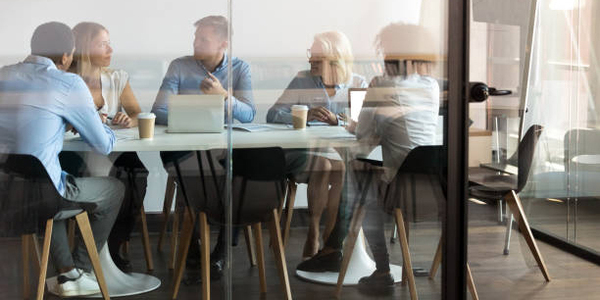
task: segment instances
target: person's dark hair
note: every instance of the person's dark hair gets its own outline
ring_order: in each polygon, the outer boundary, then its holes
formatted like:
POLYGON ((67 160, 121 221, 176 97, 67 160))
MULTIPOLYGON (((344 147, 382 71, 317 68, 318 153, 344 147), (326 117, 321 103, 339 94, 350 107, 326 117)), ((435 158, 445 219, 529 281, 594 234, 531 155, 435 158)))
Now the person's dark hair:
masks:
POLYGON ((34 32, 31 41, 31 54, 34 55, 46 57, 52 60, 56 64, 60 64, 63 54, 70 55, 74 49, 75 43, 73 34, 70 27, 65 24, 58 22, 50 22, 39 25, 34 32))
POLYGON ((200 27, 210 26, 214 28, 215 32, 222 38, 226 40, 228 37, 228 19, 223 16, 215 15, 211 15, 213 16, 208 16, 201 19, 195 22, 194 24, 197 28, 200 27))

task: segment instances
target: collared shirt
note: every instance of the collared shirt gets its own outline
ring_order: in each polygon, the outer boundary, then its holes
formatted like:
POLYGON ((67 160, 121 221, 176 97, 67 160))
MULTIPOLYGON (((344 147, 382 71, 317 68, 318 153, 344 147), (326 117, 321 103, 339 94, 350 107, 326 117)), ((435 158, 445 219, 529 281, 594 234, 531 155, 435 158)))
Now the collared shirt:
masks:
POLYGON ((335 114, 344 113, 344 109, 348 107, 348 88, 366 88, 367 84, 364 78, 358 74, 353 74, 349 82, 335 86, 336 94, 330 97, 327 92, 320 76, 315 76, 311 75, 310 71, 306 70, 298 73, 285 90, 274 105, 268 110, 267 119, 267 123, 279 123, 292 124, 291 109, 292 105, 306 105, 311 108, 322 106, 335 114))
POLYGON ((94 105, 92 96, 84 81, 78 75, 58 70, 53 62, 48 58, 37 56, 29 56, 23 62, 7 66, 0 69, 0 152, 33 155, 41 161, 59 193, 64 196, 66 172, 62 171, 58 156, 63 146, 64 135, 67 124, 71 124, 79 133, 83 139, 96 151, 103 154, 110 153, 115 142, 115 136, 111 129, 102 123, 94 105))
POLYGON ((382 150, 384 173, 382 179, 386 182, 391 182, 410 150, 418 146, 435 144, 439 107, 439 86, 436 80, 430 77, 416 74, 405 76, 380 76, 373 78, 369 87, 360 113, 356 130, 356 136, 362 146, 354 150, 363 154, 368 154, 376 145, 382 145, 382 150))
MULTIPOLYGON (((196 60, 193 56, 186 56, 174 60, 170 64, 159 91, 152 109, 152 112, 156 114, 156 123, 166 125, 168 122, 168 103, 170 95, 179 94, 204 94, 200 89, 200 85, 203 80, 208 77, 207 71, 200 61, 196 60)), ((232 112, 233 118, 243 123, 252 122, 256 111, 252 95, 250 66, 245 62, 233 56, 232 61, 232 83, 233 95, 230 95, 227 101, 233 101, 232 106, 232 112)), ((228 56, 225 54, 222 62, 212 73, 219 81, 226 90, 228 84, 227 67, 228 56)), ((227 102, 224 108, 227 109, 227 102)))

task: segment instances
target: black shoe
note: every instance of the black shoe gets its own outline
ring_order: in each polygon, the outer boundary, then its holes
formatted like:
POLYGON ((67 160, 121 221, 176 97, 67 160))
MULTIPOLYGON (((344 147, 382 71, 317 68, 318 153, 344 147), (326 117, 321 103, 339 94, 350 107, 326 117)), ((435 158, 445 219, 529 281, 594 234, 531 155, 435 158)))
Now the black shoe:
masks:
POLYGON ((186 286, 190 286, 199 285, 202 281, 201 273, 197 270, 186 270, 186 275, 184 279, 183 278, 183 282, 186 286))
POLYGON ((129 273, 132 272, 132 267, 131 262, 127 259, 121 257, 120 254, 113 255, 111 255, 114 263, 121 271, 125 273, 129 273))
POLYGON ((297 270, 309 272, 327 272, 325 271, 334 272, 339 272, 342 259, 342 255, 341 251, 335 251, 327 254, 323 254, 320 250, 316 255, 309 259, 301 263, 297 266, 297 270))
POLYGON ((192 270, 197 271, 201 270, 201 260, 197 258, 190 258, 192 257, 188 255, 188 257, 186 260, 186 270, 192 270))
POLYGON ((374 289, 388 288, 394 286, 394 280, 393 275, 389 272, 382 272, 375 270, 370 276, 364 277, 360 279, 358 284, 359 288, 374 289))
POLYGON ((211 280, 218 280, 222 277, 223 273, 223 270, 225 266, 225 258, 219 258, 212 260, 211 258, 210 267, 210 274, 211 280))

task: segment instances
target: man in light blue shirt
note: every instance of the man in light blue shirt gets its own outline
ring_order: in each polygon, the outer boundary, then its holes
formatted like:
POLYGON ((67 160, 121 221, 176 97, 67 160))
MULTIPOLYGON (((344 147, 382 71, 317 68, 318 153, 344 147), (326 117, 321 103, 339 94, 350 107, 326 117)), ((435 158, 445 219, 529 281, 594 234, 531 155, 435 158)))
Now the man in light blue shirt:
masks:
MULTIPOLYGON (((95 202, 98 208, 89 212, 93 234, 97 245, 104 245, 119 210, 124 193, 124 188, 121 182, 112 178, 76 178, 62 171, 58 156, 63 146, 64 134, 66 130, 74 129, 96 151, 103 154, 110 153, 115 142, 115 136, 111 129, 102 123, 93 103, 93 99, 85 83, 78 75, 65 72, 73 61, 74 39, 70 28, 63 23, 51 22, 40 25, 35 31, 31 41, 31 54, 23 62, 0 68, 0 151, 6 153, 29 154, 39 159, 45 168, 58 192, 65 198, 77 202, 95 202)), ((59 212, 55 218, 54 228, 52 232, 51 255, 59 272, 57 290, 61 296, 74 296, 99 293, 98 283, 86 272, 91 267, 85 249, 77 245, 72 254, 69 248, 64 217, 68 217, 65 212, 59 212)))
POLYGON ((156 113, 156 123, 166 125, 168 121, 168 103, 170 95, 179 94, 216 94, 223 95, 227 101, 232 101, 232 111, 233 118, 243 123, 248 123, 253 121, 256 109, 252 98, 250 66, 245 62, 235 57, 231 57, 232 69, 232 83, 233 95, 229 95, 227 91, 228 79, 227 65, 230 58, 225 52, 228 44, 227 19, 222 16, 208 16, 195 23, 196 28, 194 43, 194 55, 182 57, 172 61, 164 78, 151 112, 156 113))
MULTIPOLYGON (((229 57, 225 52, 228 45, 228 20, 222 16, 207 16, 197 21, 194 25, 196 26, 195 37, 193 44, 194 50, 193 56, 185 56, 172 61, 164 78, 159 92, 152 109, 156 116, 156 123, 166 125, 168 121, 168 102, 171 95, 182 94, 206 94, 223 95, 226 101, 232 101, 232 118, 243 123, 253 122, 256 111, 252 95, 250 66, 245 62, 235 57, 229 57), (228 85, 228 59, 231 59, 232 69, 232 85, 233 95, 229 95, 226 89, 228 85)), ((221 277, 225 255, 225 240, 224 227, 222 226, 215 249, 211 255, 211 278, 216 279, 221 277)), ((183 152, 162 152, 161 157, 164 163, 183 160, 191 156, 191 152, 183 152)), ((197 243, 191 243, 187 269, 190 270, 200 266, 192 259, 199 257, 200 250, 197 243)), ((195 229, 192 240, 197 240, 200 236, 195 229)), ((199 281, 193 278, 186 281, 199 281)), ((229 103, 225 102, 225 110, 229 103)))

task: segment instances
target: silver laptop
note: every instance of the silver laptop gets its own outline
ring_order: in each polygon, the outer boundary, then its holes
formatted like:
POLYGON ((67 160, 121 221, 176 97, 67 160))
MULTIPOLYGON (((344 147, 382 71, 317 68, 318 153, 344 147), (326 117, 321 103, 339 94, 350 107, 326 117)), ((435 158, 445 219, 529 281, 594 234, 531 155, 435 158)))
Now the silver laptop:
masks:
POLYGON ((216 133, 224 131, 224 97, 221 95, 173 95, 169 98, 168 107, 168 133, 216 133))

